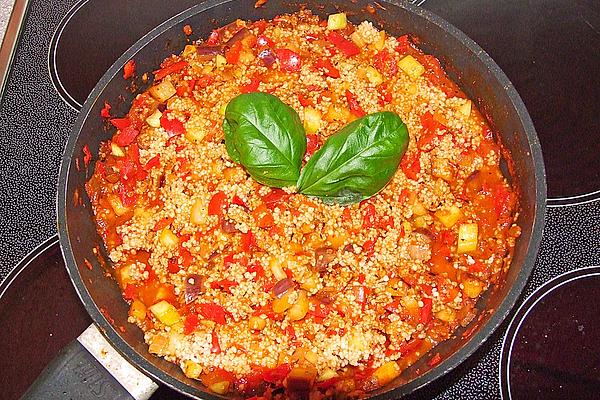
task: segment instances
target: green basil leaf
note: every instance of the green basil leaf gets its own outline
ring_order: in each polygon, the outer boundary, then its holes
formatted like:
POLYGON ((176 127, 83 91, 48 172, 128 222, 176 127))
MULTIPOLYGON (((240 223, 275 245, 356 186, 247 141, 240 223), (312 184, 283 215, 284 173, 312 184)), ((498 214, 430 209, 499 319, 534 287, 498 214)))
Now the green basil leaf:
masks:
POLYGON ((379 192, 392 178, 408 145, 409 137, 406 126, 397 114, 386 111, 367 115, 352 122, 330 137, 324 144, 309 160, 301 172, 297 187, 300 193, 317 197, 327 203, 349 204, 361 201, 379 192))
POLYGON ((241 164, 255 180, 263 184, 273 187, 295 186, 299 177, 302 159, 306 150, 306 137, 302 123, 297 113, 290 107, 274 96, 266 93, 257 92, 240 95, 231 100, 226 108, 223 124, 227 152, 234 162, 241 164))

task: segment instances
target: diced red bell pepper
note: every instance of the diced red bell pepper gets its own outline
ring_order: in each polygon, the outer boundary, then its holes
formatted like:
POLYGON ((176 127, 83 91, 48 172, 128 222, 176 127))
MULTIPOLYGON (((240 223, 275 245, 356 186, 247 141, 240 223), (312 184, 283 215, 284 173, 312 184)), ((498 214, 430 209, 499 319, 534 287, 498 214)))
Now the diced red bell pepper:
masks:
POLYGON ((335 45, 335 47, 343 53, 346 57, 350 57, 356 55, 360 53, 360 48, 350 40, 342 36, 339 32, 333 31, 327 34, 327 40, 335 45))
POLYGON ((212 331, 211 332, 211 340, 212 344, 211 349, 211 353, 216 354, 217 354, 221 353, 221 349, 219 341, 217 334, 215 330, 214 330, 212 331))
POLYGON ((195 80, 195 85, 194 87, 199 89, 203 89, 215 82, 215 79, 213 75, 204 75, 195 80))
POLYGON ((126 117, 127 118, 114 118, 110 120, 110 123, 118 129, 121 130, 131 125, 131 121, 130 119, 126 117))
POLYGON ((146 162, 144 168, 146 171, 150 171, 151 169, 156 168, 160 166, 160 155, 156 155, 146 162))
POLYGON ((260 77, 256 75, 254 75, 251 79, 249 83, 241 87, 241 92, 243 93, 247 93, 256 92, 261 82, 260 77))
POLYGON ((385 76, 388 77, 392 77, 398 72, 398 68, 396 60, 392 54, 385 48, 375 55, 373 60, 375 68, 385 76))
POLYGON ((136 286, 132 284, 127 284, 123 292, 123 297, 128 300, 134 300, 137 296, 137 292, 138 290, 136 286))
POLYGON ((135 139, 139 133, 139 131, 131 126, 127 126, 126 128, 120 129, 118 133, 113 136, 113 140, 117 145, 122 146, 127 146, 131 144, 135 139))
POLYGON ((290 196, 289 194, 281 189, 273 188, 268 194, 262 197, 263 201, 269 209, 273 210, 277 205, 283 201, 288 199, 290 196))
POLYGON ((354 286, 353 289, 354 295, 358 304, 362 306, 361 307, 362 311, 364 311, 366 307, 367 300, 367 296, 369 292, 369 288, 368 290, 364 285, 359 285, 361 286, 354 286))
POLYGON ((271 212, 264 203, 263 203, 254 210, 251 213, 255 221, 260 228, 268 228, 274 225, 274 218, 271 212))
POLYGON ((362 246, 362 248, 366 255, 369 258, 373 256, 376 242, 376 240, 367 240, 362 246))
POLYGON ((160 121, 161 127, 165 129, 170 138, 171 137, 180 135, 185 134, 185 128, 183 124, 179 119, 175 118, 170 119, 168 114, 170 113, 166 112, 161 115, 160 121))
POLYGON ((224 267, 227 269, 235 262, 234 255, 232 254, 228 254, 230 255, 225 256, 223 260, 224 267))
POLYGON ((206 319, 213 321, 218 324, 225 325, 227 321, 226 320, 226 316, 228 313, 223 307, 217 304, 213 303, 202 303, 197 306, 198 312, 206 319))
POLYGON ((272 369, 268 369, 263 372, 263 379, 267 382, 275 384, 281 384, 290 372, 292 367, 288 364, 282 364, 272 369))
POLYGON ((221 289, 227 292, 231 293, 231 288, 239 285, 239 283, 228 279, 225 279, 217 281, 211 283, 211 288, 216 289, 221 289))
POLYGON ((250 265, 247 267, 247 272, 256 274, 255 278, 252 280, 255 282, 260 278, 265 276, 265 272, 263 267, 259 263, 255 263, 250 265))
POLYGON ((442 359, 440 353, 436 353, 428 362, 427 364, 431 367, 433 367, 441 362, 442 359))
POLYGON ((180 270, 180 268, 176 257, 174 257, 168 260, 167 269, 169 273, 175 274, 179 272, 180 270))
POLYGON ((423 342, 423 339, 414 338, 410 340, 410 341, 402 343, 399 347, 399 352, 401 356, 405 356, 415 351, 420 347, 423 342))
POLYGON ((330 59, 326 58, 318 58, 314 65, 316 69, 321 71, 324 72, 326 76, 334 78, 338 78, 340 77, 340 73, 338 69, 334 66, 330 59))
POLYGON ((389 90, 388 89, 386 83, 382 83, 378 88, 379 95, 378 99, 378 103, 382 106, 388 104, 392 101, 393 97, 389 90))
POLYGON ((275 49, 275 53, 280 65, 280 69, 287 72, 300 72, 302 65, 302 61, 299 55, 295 52, 289 49, 284 48, 282 49, 275 49))
POLYGON ((408 35, 404 35, 397 38, 397 43, 396 50, 400 55, 411 54, 415 49, 408 35))
POLYGON ((173 222, 174 218, 170 217, 169 218, 165 217, 156 222, 152 230, 156 232, 161 230, 165 228, 171 224, 173 222))
POLYGON ((422 298, 423 306, 421 309, 420 314, 420 323, 426 325, 431 321, 432 317, 432 299, 428 298, 422 298))
POLYGON ((131 59, 124 65, 123 74, 123 78, 127 80, 133 77, 135 73, 136 69, 136 67, 135 60, 131 59))
POLYGON ((289 323, 285 329, 285 332, 289 339, 292 340, 296 340, 296 334, 294 329, 292 325, 290 324, 289 323))
POLYGON ((303 107, 307 107, 312 105, 312 101, 302 94, 300 92, 298 95, 298 99, 300 103, 303 107))
POLYGON ((396 312, 398 311, 401 304, 400 298, 395 300, 387 304, 384 308, 389 312, 396 312))
POLYGON ((257 44, 262 47, 273 47, 275 46, 275 42, 270 39, 266 36, 262 34, 257 37, 257 44))
POLYGON ((353 93, 348 90, 346 90, 345 94, 348 105, 351 112, 356 116, 360 118, 366 115, 366 113, 362 107, 360 105, 356 97, 353 93))
POLYGON ((406 154, 403 157, 400 164, 400 168, 409 179, 416 180, 418 179, 418 174, 421 170, 420 163, 420 153, 416 152, 410 155, 406 154))
POLYGON ((187 61, 181 60, 182 61, 175 62, 158 70, 154 71, 153 72, 156 81, 161 80, 168 75, 172 74, 173 73, 181 71, 183 69, 188 66, 188 65, 187 61))
POLYGON ((249 210, 249 208, 247 204, 237 195, 234 195, 232 199, 232 204, 235 204, 243 208, 247 211, 249 210))
POLYGON ((375 207, 372 203, 370 203, 365 207, 365 211, 363 217, 363 222, 362 227, 365 229, 369 229, 374 227, 377 220, 377 215, 375 207))
POLYGON ((186 318, 184 324, 184 334, 187 335, 195 331, 199 324, 199 319, 197 314, 195 313, 191 313, 186 316, 186 318))
POLYGON ((185 80, 181 81, 176 90, 176 94, 180 97, 188 97, 192 95, 193 91, 194 88, 196 84, 196 80, 194 79, 190 79, 192 80, 185 80))
POLYGON ((498 219, 510 211, 511 193, 504 184, 501 183, 496 185, 493 189, 494 196, 493 197, 494 208, 495 214, 498 219))
POLYGON ((256 248, 257 248, 257 246, 255 238, 251 230, 246 233, 242 233, 241 238, 241 246, 243 251, 245 252, 249 252, 256 248))
POLYGON ((227 63, 234 65, 239 61, 240 53, 242 49, 242 45, 241 41, 238 41, 233 44, 225 53, 225 57, 227 61, 227 63))
POLYGON ((306 136, 307 140, 306 155, 311 156, 316 152, 319 147, 319 143, 318 136, 315 134, 307 134, 306 136))
POLYGON ((100 115, 104 118, 111 118, 110 112, 111 106, 108 102, 104 102, 104 106, 101 111, 100 115))
POLYGON ((220 191, 213 195, 209 202, 208 209, 208 215, 224 216, 223 215, 225 211, 228 206, 227 201, 227 196, 224 192, 220 191))
POLYGON ((183 27, 183 31, 186 36, 192 35, 193 31, 190 25, 186 25, 183 27))
POLYGON ((180 248, 179 254, 180 252, 181 263, 184 268, 187 268, 193 264, 194 260, 194 258, 190 251, 184 248, 180 248))

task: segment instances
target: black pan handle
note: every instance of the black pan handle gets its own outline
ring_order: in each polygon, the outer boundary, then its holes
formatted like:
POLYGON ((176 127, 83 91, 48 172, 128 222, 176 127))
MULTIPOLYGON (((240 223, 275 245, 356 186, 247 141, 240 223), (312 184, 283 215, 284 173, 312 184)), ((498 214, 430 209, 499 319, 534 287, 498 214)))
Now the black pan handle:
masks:
POLYGON ((95 325, 91 325, 78 338, 62 349, 55 359, 47 366, 21 399, 25 400, 58 399, 89 400, 107 399, 124 400, 147 400, 158 387, 155 383, 126 361, 106 340, 95 325))

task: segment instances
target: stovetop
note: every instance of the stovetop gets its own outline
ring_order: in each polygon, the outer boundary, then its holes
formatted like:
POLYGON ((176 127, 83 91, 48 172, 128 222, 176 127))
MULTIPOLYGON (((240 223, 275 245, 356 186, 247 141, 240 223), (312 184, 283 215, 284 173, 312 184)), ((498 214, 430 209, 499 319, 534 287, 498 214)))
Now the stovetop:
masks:
MULTIPOLYGON (((462 30, 490 54, 512 81, 528 108, 540 137, 547 170, 549 205, 544 236, 534 271, 519 303, 524 307, 511 313, 517 317, 514 322, 506 321, 478 351, 454 371, 418 392, 415 398, 532 398, 534 391, 523 392, 518 383, 531 382, 547 397, 560 399, 561 391, 550 386, 555 376, 567 376, 574 385, 600 387, 600 361, 596 358, 589 359, 587 370, 567 367, 578 359, 564 356, 560 369, 552 363, 555 356, 527 346, 537 342, 530 336, 548 320, 535 315, 557 303, 569 293, 586 291, 565 282, 572 278, 568 274, 547 286, 542 286, 559 275, 600 263, 600 133, 600 4, 594 0, 561 1, 557 0, 502 1, 486 0, 420 0, 414 2, 446 19, 462 30), (532 361, 531 353, 540 356, 532 361)), ((0 104, 0 271, 0 279, 6 277, 24 255, 56 232, 55 193, 62 150, 79 108, 96 82, 113 61, 141 36, 167 18, 198 2, 190 0, 127 0, 46 1, 30 0, 0 104)), ((560 340, 581 331, 592 332, 593 322, 567 324, 553 332, 560 340)), ((591 282, 591 296, 600 294, 600 285, 593 278, 575 280, 577 285, 591 282)), ((584 311, 572 309, 571 321, 590 317, 584 311)), ((590 340, 586 352, 598 349, 600 341, 590 340)), ((557 346, 558 342, 547 339, 544 346, 557 346)))

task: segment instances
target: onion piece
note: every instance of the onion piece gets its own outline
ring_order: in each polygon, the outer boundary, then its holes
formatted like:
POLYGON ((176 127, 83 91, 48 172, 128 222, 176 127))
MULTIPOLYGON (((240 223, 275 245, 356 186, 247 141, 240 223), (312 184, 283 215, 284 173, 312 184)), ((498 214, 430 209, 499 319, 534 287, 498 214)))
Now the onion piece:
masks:
POLYGON ((287 291, 295 286, 294 282, 289 278, 284 278, 279 281, 275 284, 273 288, 273 292, 277 298, 281 298, 287 291))
POLYGON ((194 301, 203 291, 204 278, 197 274, 191 274, 186 278, 185 285, 185 293, 184 295, 185 303, 188 304, 194 301))
POLYGON ((234 44, 239 41, 241 41, 251 35, 251 32, 246 28, 244 27, 240 29, 225 43, 225 48, 229 48, 234 44))
POLYGON ((226 233, 230 234, 238 232, 238 231, 235 226, 235 223, 230 220, 226 218, 223 218, 221 222, 221 229, 226 233))
POLYGON ((315 267, 317 271, 324 271, 335 258, 336 257, 336 253, 334 249, 330 247, 323 247, 315 250, 315 267))
POLYGON ((263 62, 266 67, 271 67, 276 61, 276 56, 274 52, 272 50, 268 49, 264 49, 258 54, 258 58, 263 62))
POLYGON ((204 61, 211 59, 217 55, 224 55, 224 46, 222 45, 210 46, 206 45, 196 46, 196 51, 200 59, 204 61))

